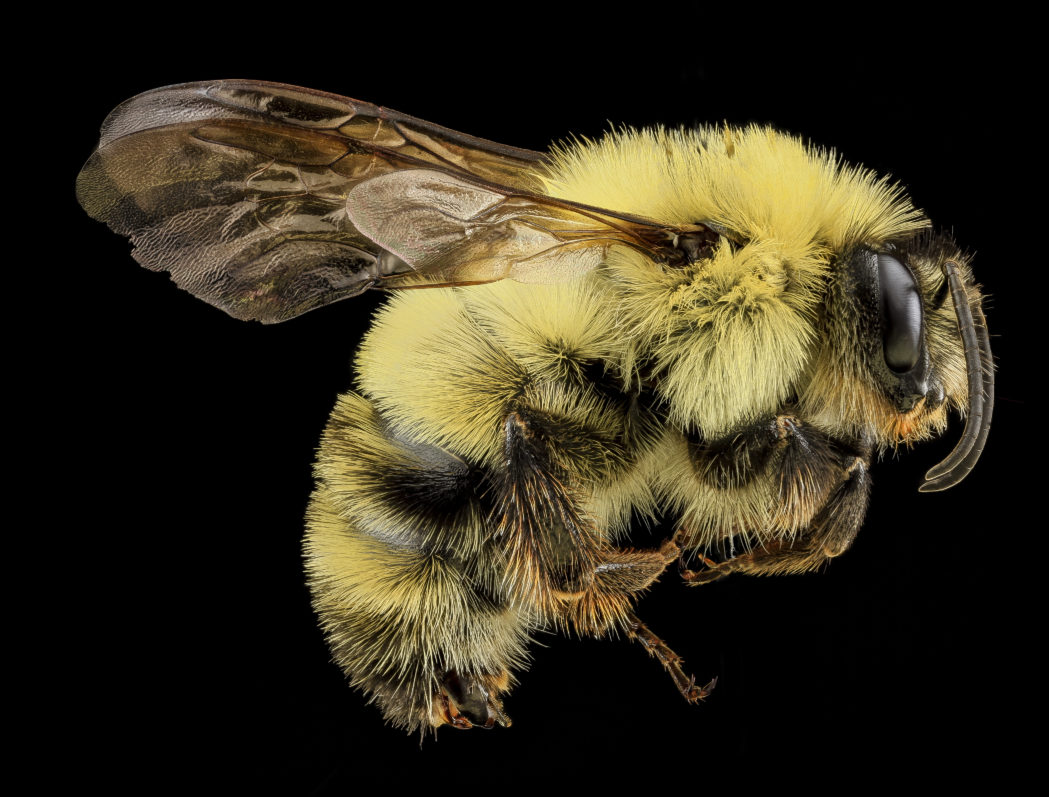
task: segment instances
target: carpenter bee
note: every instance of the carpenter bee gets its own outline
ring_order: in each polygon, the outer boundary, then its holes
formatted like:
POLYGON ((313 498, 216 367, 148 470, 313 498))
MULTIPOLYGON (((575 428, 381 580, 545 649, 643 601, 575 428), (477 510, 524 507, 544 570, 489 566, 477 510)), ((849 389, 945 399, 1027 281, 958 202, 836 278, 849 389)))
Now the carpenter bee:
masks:
POLYGON ((869 464, 878 453, 942 433, 952 409, 967 416, 962 439, 947 459, 929 471, 921 491, 947 490, 971 472, 989 434, 995 379, 987 329, 968 259, 891 182, 768 127, 620 130, 539 153, 495 144, 363 102, 302 88, 251 81, 219 81, 158 88, 127 101, 111 114, 76 186, 82 207, 133 242, 136 260, 236 318, 273 324, 373 288, 392 294, 358 350, 357 389, 339 398, 321 442, 304 546, 314 604, 337 663, 392 723, 409 730, 510 725, 501 700, 526 662, 529 639, 542 629, 629 637, 658 659, 687 701, 699 701, 710 692, 685 673, 680 659, 633 611, 638 596, 672 564, 688 584, 703 584, 731 574, 803 573, 848 550, 864 518, 870 489, 869 464), (675 531, 656 548, 629 548, 632 522, 671 520, 675 531))

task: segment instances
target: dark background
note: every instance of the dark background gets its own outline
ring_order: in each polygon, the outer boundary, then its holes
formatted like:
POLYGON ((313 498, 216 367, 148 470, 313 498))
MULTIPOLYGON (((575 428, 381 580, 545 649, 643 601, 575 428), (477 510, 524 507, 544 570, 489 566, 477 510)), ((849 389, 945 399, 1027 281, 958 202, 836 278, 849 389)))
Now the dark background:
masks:
POLYGON ((52 682, 44 740, 85 780, 146 789, 172 781, 276 794, 338 794, 376 780, 488 791, 532 776, 563 785, 601 771, 646 775, 655 783, 704 785, 771 774, 804 783, 843 764, 858 773, 1007 772, 1018 741, 1012 723, 1029 651, 1019 627, 1025 612, 1006 575, 1031 524, 1024 520, 1017 473, 1026 470, 1019 442, 1028 387, 1024 381, 1018 285, 1033 262, 1014 251, 1012 222, 1003 219, 1004 169, 1016 169, 1011 132, 996 120, 996 89, 1014 78, 987 58, 948 58, 910 43, 833 48, 815 40, 790 51, 736 49, 710 56, 685 47, 676 24, 614 37, 564 33, 529 21, 480 43, 423 29, 413 35, 350 16, 303 32, 272 22, 242 30, 175 20, 119 35, 93 34, 68 49, 71 80, 54 198, 72 235, 62 239, 69 349, 61 353, 58 429, 77 445, 58 476, 60 494, 77 500, 48 537, 72 572, 61 579, 43 647, 52 682), (273 327, 236 322, 134 264, 126 242, 78 210, 71 186, 107 112, 125 98, 159 85, 225 76, 273 80, 354 96, 499 142, 537 150, 569 134, 598 136, 612 123, 770 122, 900 180, 935 222, 976 254, 975 269, 990 298, 988 315, 1000 373, 995 423, 984 458, 962 486, 942 494, 918 495, 921 475, 954 445, 961 423, 945 439, 876 464, 871 509, 854 549, 818 574, 764 579, 738 577, 691 590, 669 575, 641 602, 639 612, 701 679, 719 676, 717 691, 703 706, 686 706, 658 665, 629 643, 540 636, 531 667, 506 702, 513 728, 462 733, 447 729, 423 744, 383 725, 379 711, 346 687, 315 624, 301 570, 300 537, 316 443, 337 393, 350 388, 355 343, 381 297, 367 296, 273 327))

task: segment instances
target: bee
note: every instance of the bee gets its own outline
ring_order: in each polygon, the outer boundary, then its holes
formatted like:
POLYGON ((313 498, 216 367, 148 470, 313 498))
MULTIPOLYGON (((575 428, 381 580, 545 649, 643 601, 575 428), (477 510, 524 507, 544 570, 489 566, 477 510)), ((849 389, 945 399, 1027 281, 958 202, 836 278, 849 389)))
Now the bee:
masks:
POLYGON ((685 699, 695 703, 710 693, 633 610, 638 597, 672 565, 690 586, 728 576, 808 572, 848 550, 864 519, 874 456, 943 433, 951 410, 966 414, 963 436, 949 457, 929 471, 920 490, 937 492, 958 484, 974 467, 990 431, 995 375, 987 328, 968 258, 889 181, 770 127, 620 130, 539 153, 492 143, 357 100, 285 85, 247 80, 170 85, 119 105, 103 125, 101 142, 77 179, 78 200, 89 214, 132 240, 136 260, 237 319, 276 323, 371 289, 391 294, 357 352, 357 388, 339 398, 320 443, 304 547, 312 599, 336 662, 392 723, 409 731, 510 725, 502 700, 527 662, 529 640, 543 629, 634 639, 659 661, 685 699), (674 531, 656 547, 630 548, 632 527, 670 519, 674 531))

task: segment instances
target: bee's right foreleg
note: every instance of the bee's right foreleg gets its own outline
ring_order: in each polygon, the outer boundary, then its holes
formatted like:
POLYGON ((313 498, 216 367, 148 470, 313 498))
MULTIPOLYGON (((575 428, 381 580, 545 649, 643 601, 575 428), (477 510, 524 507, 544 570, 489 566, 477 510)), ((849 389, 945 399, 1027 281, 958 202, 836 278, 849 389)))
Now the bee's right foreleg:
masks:
POLYGON ((765 419, 714 442, 689 443, 689 453, 693 468, 706 491, 724 492, 752 509, 752 515, 723 529, 709 529, 704 536, 686 523, 673 538, 685 551, 720 546, 724 539, 739 536, 747 550, 720 561, 696 553, 704 568, 688 569, 681 563, 681 576, 691 584, 707 583, 733 573, 768 574, 805 572, 844 552, 851 545, 865 513, 870 486, 870 447, 862 442, 837 439, 792 415, 782 414, 765 419))

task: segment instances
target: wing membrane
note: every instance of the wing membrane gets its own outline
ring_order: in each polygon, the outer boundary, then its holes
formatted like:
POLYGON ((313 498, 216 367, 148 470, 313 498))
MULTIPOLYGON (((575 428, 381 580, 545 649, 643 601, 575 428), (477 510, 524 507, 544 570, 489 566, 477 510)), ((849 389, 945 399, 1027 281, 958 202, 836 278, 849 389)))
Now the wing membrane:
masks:
POLYGON ((104 123, 100 144, 78 178, 78 197, 87 211, 133 241, 135 258, 149 269, 169 272, 177 284, 238 318, 275 322, 360 292, 394 273, 410 270, 409 264, 384 256, 381 248, 354 227, 346 212, 346 195, 356 184, 371 177, 418 164, 470 170, 470 174, 524 186, 528 166, 539 161, 540 155, 475 139, 365 103, 293 87, 244 81, 176 85, 137 96, 118 107, 104 123))
POLYGON ((573 278, 599 265, 611 244, 640 244, 628 222, 602 218, 598 212, 584 215, 579 206, 562 206, 545 197, 512 194, 499 188, 471 183, 453 175, 427 170, 410 170, 390 173, 361 183, 349 195, 350 217, 358 230, 413 267, 416 273, 391 278, 389 284, 400 287, 416 284, 485 282, 508 278, 523 282, 555 282, 573 278))
POLYGON ((78 199, 90 214, 132 240, 134 257, 148 269, 168 272, 181 287, 238 318, 278 322, 376 286, 393 287, 480 282, 508 278, 534 282, 565 279, 596 266, 614 242, 649 248, 669 247, 679 233, 644 220, 543 197, 538 177, 545 155, 467 136, 387 109, 335 95, 278 84, 247 81, 222 81, 172 86, 148 92, 123 103, 104 122, 100 144, 78 177, 78 199))

